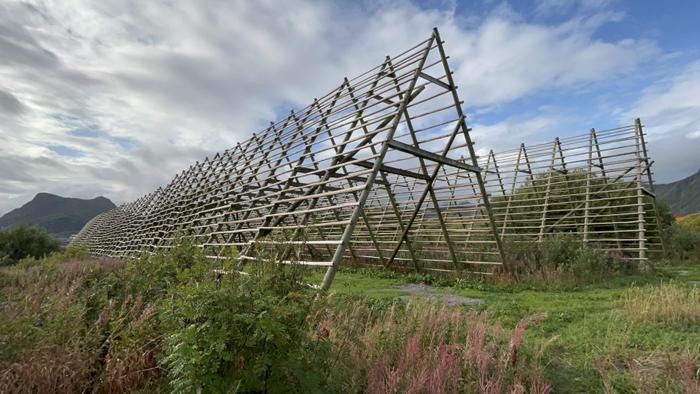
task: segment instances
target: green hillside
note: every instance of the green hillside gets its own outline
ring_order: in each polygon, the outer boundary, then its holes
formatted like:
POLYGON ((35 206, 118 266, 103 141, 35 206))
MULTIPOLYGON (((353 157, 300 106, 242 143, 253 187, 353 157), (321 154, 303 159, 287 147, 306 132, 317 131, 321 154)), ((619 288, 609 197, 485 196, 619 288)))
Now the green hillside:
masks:
POLYGON ((700 212, 691 214, 678 218, 677 221, 679 224, 687 228, 695 230, 700 231, 700 212))
POLYGON ((83 227, 85 223, 98 214, 116 207, 111 201, 104 197, 98 197, 90 200, 74 198, 67 198, 47 193, 39 193, 30 201, 21 207, 13 210, 0 217, 0 229, 22 224, 32 224, 42 227, 62 241, 66 241, 70 235, 76 233, 83 227))
POLYGON ((687 214, 696 212, 700 212, 700 171, 684 179, 672 183, 655 185, 655 189, 657 196, 666 202, 669 206, 670 211, 674 213, 687 214))

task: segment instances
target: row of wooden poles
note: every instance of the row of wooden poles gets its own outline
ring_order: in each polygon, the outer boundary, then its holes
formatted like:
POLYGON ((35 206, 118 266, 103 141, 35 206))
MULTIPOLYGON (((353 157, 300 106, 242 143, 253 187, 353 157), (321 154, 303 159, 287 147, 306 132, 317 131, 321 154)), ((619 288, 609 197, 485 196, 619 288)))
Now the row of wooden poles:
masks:
POLYGON ((480 157, 476 153, 439 34, 436 28, 429 38, 353 79, 345 78, 339 87, 238 145, 189 167, 164 187, 92 219, 71 242, 88 246, 92 254, 125 257, 171 248, 178 237, 188 237, 211 259, 227 258, 235 249, 240 266, 265 257, 279 262, 328 267, 322 287, 328 288, 341 261, 424 270, 455 271, 489 274, 492 266, 503 264, 505 253, 503 242, 541 241, 552 233, 573 232, 602 249, 619 252, 628 258, 646 259, 645 249, 658 243, 654 201, 650 167, 641 124, 589 134, 587 144, 584 137, 573 137, 480 157))

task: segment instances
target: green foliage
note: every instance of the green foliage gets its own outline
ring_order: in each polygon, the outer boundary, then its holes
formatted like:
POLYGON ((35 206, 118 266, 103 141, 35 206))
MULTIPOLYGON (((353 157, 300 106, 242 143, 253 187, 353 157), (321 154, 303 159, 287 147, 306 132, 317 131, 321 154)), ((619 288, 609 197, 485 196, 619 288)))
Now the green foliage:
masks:
POLYGON ((552 235, 541 242, 513 241, 504 244, 507 259, 503 272, 507 275, 515 275, 517 280, 526 280, 529 276, 537 279, 548 278, 549 280, 557 278, 564 279, 568 276, 569 279, 578 281, 599 278, 612 272, 621 271, 629 271, 632 267, 629 263, 601 251, 593 245, 584 243, 574 234, 561 233, 552 235))
POLYGON ((539 263, 551 269, 557 269, 561 267, 569 265, 573 266, 578 257, 579 252, 583 247, 579 240, 575 236, 566 234, 558 234, 554 236, 546 238, 543 242, 539 244, 539 263))
MULTIPOLYGON (((697 346, 700 337, 694 324, 666 324, 681 311, 690 311, 697 322, 697 291, 678 283, 679 296, 667 297, 669 292, 647 294, 648 284, 658 283, 683 268, 682 281, 700 280, 697 264, 666 266, 657 263, 653 272, 624 275, 609 275, 625 267, 614 259, 586 246, 570 235, 558 235, 539 244, 525 242, 509 245, 509 262, 526 276, 544 272, 587 279, 587 283, 551 291, 549 279, 541 287, 506 286, 496 281, 344 268, 334 283, 331 297, 318 296, 303 284, 306 272, 295 266, 279 266, 262 260, 248 266, 246 274, 233 273, 234 260, 207 261, 188 241, 177 242, 171 249, 126 262, 110 259, 85 259, 86 250, 68 249, 41 259, 25 259, 21 264, 0 268, 0 392, 103 392, 263 392, 356 392, 391 386, 397 391, 426 384, 428 376, 448 391, 458 386, 467 392, 478 392, 480 382, 500 382, 502 391, 509 387, 537 393, 551 381, 555 391, 598 392, 607 384, 621 392, 632 392, 640 386, 661 392, 676 392, 697 383, 696 375, 682 375, 688 371, 696 374, 700 351, 697 346), (445 293, 485 299, 485 304, 472 307, 487 312, 483 314, 415 300, 404 306, 395 297, 408 294, 395 286, 409 281, 432 283, 435 295, 445 293), (664 318, 630 320, 639 306, 658 309, 664 318), (547 318, 525 331, 521 319, 547 312, 547 318), (639 298, 623 298, 630 283, 640 285, 639 298), (231 272, 215 281, 214 268, 231 272), (503 327, 517 327, 513 332, 503 327)), ((541 275, 540 279, 559 278, 541 275)))
POLYGON ((677 223, 675 223, 662 232, 665 239, 667 257, 674 259, 685 260, 692 260, 696 261, 700 260, 700 231, 692 229, 688 226, 677 223))
POLYGON ((668 204, 661 200, 657 200, 657 202, 661 216, 660 221, 660 228, 665 246, 666 257, 671 259, 680 260, 700 260, 700 213, 691 214, 676 219, 675 222, 669 211, 668 204))
POLYGON ((659 199, 658 198, 654 200, 659 213, 659 227, 662 231, 668 228, 674 223, 674 219, 672 213, 668 204, 665 200, 659 199))
POLYGON ((130 259, 126 262, 127 288, 131 293, 140 294, 149 302, 157 300, 166 294, 169 288, 184 280, 199 279, 207 274, 207 267, 199 249, 193 246, 191 242, 180 240, 167 251, 159 251, 151 255, 144 252, 140 258, 130 259))
POLYGON ((167 370, 172 389, 176 392, 226 392, 233 386, 246 391, 287 392, 303 381, 307 392, 311 386, 320 384, 322 379, 314 375, 317 370, 310 365, 312 358, 302 351, 306 342, 306 319, 312 307, 313 297, 300 282, 299 271, 270 263, 262 263, 248 275, 234 273, 223 276, 218 284, 210 280, 201 281, 194 277, 170 288, 162 303, 160 316, 164 338, 164 353, 163 364, 167 370))
POLYGON ((59 242, 44 230, 38 227, 23 225, 4 230, 0 230, 0 266, 15 264, 20 260, 29 257, 38 258, 42 258, 55 251, 59 250, 59 242))
POLYGON ((163 337, 161 364, 166 371, 171 389, 176 392, 227 392, 233 387, 248 390, 286 391, 303 380, 306 386, 319 385, 322 379, 314 377, 315 368, 310 368, 308 354, 300 351, 306 339, 306 318, 312 305, 312 294, 301 283, 303 272, 297 268, 262 262, 253 265, 247 274, 233 273, 234 258, 214 263, 206 260, 199 249, 183 238, 166 251, 127 261, 125 288, 127 294, 139 294, 145 302, 156 306, 159 334, 163 337), (231 273, 216 280, 213 274, 215 268, 231 273))
POLYGON ((81 260, 89 257, 89 250, 83 246, 69 246, 58 251, 55 251, 44 257, 34 257, 32 256, 26 257, 17 262, 17 265, 23 267, 29 267, 39 265, 47 265, 64 263, 64 262, 72 260, 81 260))
MULTIPOLYGON (((504 223, 508 235, 538 234, 538 227, 546 205, 559 212, 568 212, 580 210, 583 206, 588 174, 585 170, 580 169, 565 173, 555 170, 548 170, 535 175, 517 187, 512 195, 506 196, 495 196, 491 198, 491 204, 494 209, 497 223, 504 223), (546 197, 549 189, 549 198, 546 197)), ((616 180, 593 175, 590 180, 590 187, 592 191, 607 198, 615 198, 615 204, 611 204, 606 200, 591 200, 590 208, 599 214, 608 215, 622 214, 627 210, 626 205, 636 203, 636 194, 624 180, 616 180)), ((550 213, 544 225, 553 225, 557 223, 556 231, 581 231, 583 226, 583 219, 577 214, 562 220, 563 214, 559 215, 550 213)), ((596 231, 605 231, 614 230, 614 226, 606 221, 597 224, 595 220, 588 225, 593 237, 596 231)))

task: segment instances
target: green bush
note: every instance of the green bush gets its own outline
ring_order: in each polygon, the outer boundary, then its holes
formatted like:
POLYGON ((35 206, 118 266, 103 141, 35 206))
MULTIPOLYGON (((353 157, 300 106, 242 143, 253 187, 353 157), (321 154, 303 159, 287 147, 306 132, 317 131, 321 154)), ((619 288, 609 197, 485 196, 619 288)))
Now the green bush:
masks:
POLYGON ((312 297, 291 285, 287 294, 279 294, 278 281, 284 282, 287 278, 285 274, 275 273, 266 278, 240 275, 225 276, 218 287, 210 281, 200 283, 190 282, 174 288, 162 307, 161 314, 165 355, 163 363, 167 370, 172 389, 176 392, 226 392, 232 387, 239 387, 244 391, 287 392, 301 382, 307 386, 314 381, 320 384, 320 377, 314 378, 314 371, 319 369, 311 366, 303 351, 306 329, 306 319, 312 304, 312 297))
POLYGON ((664 231, 665 244, 667 257, 674 259, 685 260, 700 260, 700 232, 689 227, 678 223, 674 223, 664 231))
POLYGON ((674 222, 674 218, 669 206, 663 199, 657 199, 654 201, 657 207, 659 215, 659 225, 660 229, 664 230, 671 226, 674 222))
POLYGON ((53 252, 45 256, 41 257, 28 256, 18 261, 16 265, 22 267, 30 267, 38 265, 55 264, 59 264, 71 260, 79 260, 84 259, 90 256, 89 250, 83 246, 69 246, 61 250, 53 252))
POLYGON ((590 247, 581 246, 576 252, 576 256, 571 261, 571 269, 574 273, 580 276, 593 273, 604 274, 611 271, 617 271, 624 267, 622 262, 618 261, 598 250, 590 247))
POLYGON ((566 234, 556 234, 547 238, 539 244, 539 260, 541 265, 548 269, 555 270, 562 268, 573 267, 577 261, 579 253, 584 247, 581 241, 570 235, 566 234))
POLYGON ((545 277, 553 279, 557 276, 568 276, 574 279, 585 279, 591 277, 598 277, 614 271, 626 270, 631 267, 624 262, 596 248, 592 245, 586 244, 574 235, 570 234, 555 234, 539 242, 531 242, 522 240, 509 242, 504 245, 506 252, 506 263, 504 269, 506 274, 515 275, 523 279, 528 276, 545 277))
POLYGON ((28 257, 37 258, 42 258, 59 249, 59 241, 43 229, 33 226, 23 225, 4 230, 0 230, 0 266, 5 265, 11 265, 16 263, 20 260, 28 257))
POLYGON ((314 358, 304 351, 308 326, 306 319, 313 304, 313 292, 301 284, 303 272, 294 266, 282 266, 269 262, 261 261, 251 265, 248 274, 235 273, 232 269, 235 259, 223 260, 216 264, 206 260, 199 249, 184 239, 166 252, 160 252, 129 261, 126 267, 126 290, 128 294, 140 294, 146 302, 157 306, 160 335, 163 339, 160 359, 173 392, 227 392, 236 387, 244 391, 286 392, 303 382, 305 388, 320 387, 322 380, 318 374, 319 368, 312 368, 309 364, 314 358), (213 269, 222 269, 230 273, 214 281, 213 269))

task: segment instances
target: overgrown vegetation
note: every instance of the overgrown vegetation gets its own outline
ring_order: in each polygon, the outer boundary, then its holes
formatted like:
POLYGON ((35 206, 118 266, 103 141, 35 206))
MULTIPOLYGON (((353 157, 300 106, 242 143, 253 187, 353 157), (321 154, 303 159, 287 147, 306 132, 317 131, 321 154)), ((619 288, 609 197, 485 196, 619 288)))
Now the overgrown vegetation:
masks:
POLYGON ((554 235, 546 238, 541 242, 513 241, 505 244, 506 254, 506 261, 502 269, 496 271, 496 280, 507 284, 524 283, 539 283, 559 285, 594 281, 611 274, 620 273, 629 273, 639 267, 614 254, 602 252, 593 245, 584 243, 578 239, 575 235, 564 233, 554 235))
POLYGON ((424 393, 465 392, 515 392, 548 393, 552 388, 543 378, 539 360, 542 354, 523 353, 521 347, 526 328, 544 319, 546 315, 538 314, 520 320, 513 331, 506 330, 499 324, 489 323, 485 313, 450 308, 445 304, 416 301, 406 305, 392 304, 387 310, 352 301, 348 306, 322 309, 317 331, 319 338, 330 345, 332 356, 325 364, 336 380, 342 379, 341 392, 393 393, 400 392, 424 393))
POLYGON ((258 261, 245 274, 233 273, 234 257, 214 262, 204 260, 199 249, 184 241, 168 251, 126 261, 88 258, 85 250, 71 248, 43 257, 25 257, 19 263, 0 269, 0 392, 376 392, 616 392, 698 392, 700 293, 691 283, 700 279, 695 232, 680 233, 674 223, 667 231, 667 251, 673 259, 658 263, 651 271, 641 272, 618 256, 603 253, 569 235, 551 236, 540 244, 523 242, 508 244, 508 265, 491 279, 442 277, 381 271, 344 269, 334 284, 334 294, 320 296, 304 283, 318 280, 319 272, 258 261), (403 292, 392 286, 408 282, 432 283, 438 292, 485 299, 485 304, 474 307, 452 307, 415 297, 407 303, 396 300, 403 292), (216 279, 214 269, 232 272, 216 279))
POLYGON ((39 227, 33 226, 22 225, 6 229, 0 231, 0 266, 15 264, 20 260, 28 257, 41 258, 46 256, 55 251, 59 250, 59 242, 45 230, 39 227))
MULTIPOLYGON (((303 284, 304 270, 261 262, 246 274, 228 274, 214 281, 212 268, 190 244, 182 243, 170 251, 125 262, 109 259, 96 260, 82 257, 75 251, 40 260, 28 260, 0 271, 1 304, 0 343, 0 392, 60 392, 93 391, 127 392, 135 390, 186 392, 290 392, 392 392, 399 389, 458 391, 481 390, 502 391, 508 389, 546 392, 549 387, 540 375, 537 360, 519 351, 526 327, 540 318, 527 318, 512 332, 487 322, 485 315, 432 304, 370 304, 366 301, 316 297, 317 293, 303 284)), ((231 259, 220 262, 219 269, 230 269, 231 259)))
POLYGON ((666 253, 669 258, 680 260, 691 260, 700 261, 700 229, 695 229, 694 227, 679 223, 674 223, 663 231, 666 241, 666 253))

